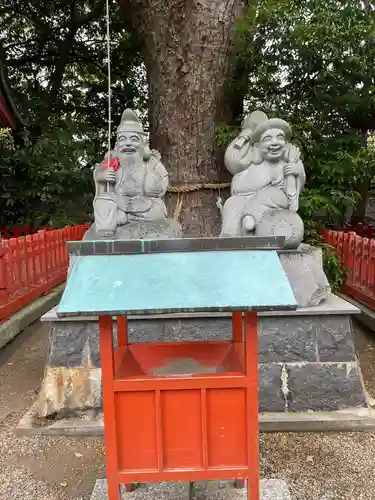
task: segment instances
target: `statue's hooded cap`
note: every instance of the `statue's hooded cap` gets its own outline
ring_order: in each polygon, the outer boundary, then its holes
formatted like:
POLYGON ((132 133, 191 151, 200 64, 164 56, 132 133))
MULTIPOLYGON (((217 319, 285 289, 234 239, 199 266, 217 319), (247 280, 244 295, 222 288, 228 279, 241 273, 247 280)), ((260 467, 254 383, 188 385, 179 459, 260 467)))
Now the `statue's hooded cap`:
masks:
POLYGON ((258 143, 263 133, 271 129, 279 129, 283 131, 288 142, 291 138, 292 134, 292 130, 289 124, 284 120, 277 118, 272 118, 261 122, 257 125, 255 129, 251 135, 251 139, 253 143, 258 143))
POLYGON ((126 109, 122 114, 121 121, 117 129, 117 133, 122 132, 131 132, 138 133, 144 135, 144 132, 142 124, 134 111, 130 109, 126 109))

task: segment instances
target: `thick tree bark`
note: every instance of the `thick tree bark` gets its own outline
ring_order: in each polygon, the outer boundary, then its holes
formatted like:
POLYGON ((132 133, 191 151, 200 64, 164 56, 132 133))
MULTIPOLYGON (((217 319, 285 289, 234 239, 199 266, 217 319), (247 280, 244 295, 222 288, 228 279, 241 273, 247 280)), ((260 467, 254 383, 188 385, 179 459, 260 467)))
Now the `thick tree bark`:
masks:
POLYGON ((359 199, 357 203, 356 208, 351 218, 351 225, 355 226, 361 223, 364 223, 366 215, 366 212, 371 184, 371 178, 367 178, 359 182, 357 186, 357 191, 360 195, 359 199))
MULTIPOLYGON (((242 14, 242 0, 122 0, 140 42, 148 74, 150 102, 149 115, 151 147, 159 150, 170 175, 171 183, 194 183, 226 181, 230 178, 215 154, 215 127, 220 123, 231 120, 233 111, 225 100, 228 78, 234 69, 232 49, 232 36, 236 22, 242 14)), ((199 191, 185 197, 180 219, 186 236, 218 235, 220 226, 220 213, 216 205, 218 191, 199 191)), ((168 201, 171 216, 176 202, 176 196, 168 201)))

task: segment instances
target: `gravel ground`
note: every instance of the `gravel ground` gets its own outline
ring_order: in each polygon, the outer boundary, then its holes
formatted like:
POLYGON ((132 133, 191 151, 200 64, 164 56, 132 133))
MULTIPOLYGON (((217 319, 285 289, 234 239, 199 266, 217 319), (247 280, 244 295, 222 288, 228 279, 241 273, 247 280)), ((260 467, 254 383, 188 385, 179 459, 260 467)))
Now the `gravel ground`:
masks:
MULTIPOLYGON (((98 439, 78 439, 15 436, 14 430, 21 417, 35 400, 43 372, 45 356, 48 345, 48 332, 45 326, 37 322, 0 353, 0 500, 89 500, 96 479, 104 477, 104 454, 102 441, 98 439)), ((261 464, 263 477, 284 479, 289 485, 293 500, 375 500, 375 433, 322 433, 318 434, 266 434, 261 436, 261 464)), ((375 338, 369 337, 357 327, 356 340, 367 388, 371 396, 375 398, 375 338)))
MULTIPOLYGON (((279 478, 287 481, 291 490, 292 500, 375 500, 375 433, 332 433, 283 434, 266 434, 261 436, 262 464, 262 476, 272 478, 279 478)), ((355 324, 355 340, 357 352, 359 356, 363 375, 369 396, 375 399, 375 333, 371 335, 355 324)))
POLYGON ((65 438, 35 437, 17 436, 14 431, 20 419, 35 400, 42 377, 48 344, 48 329, 38 322, 28 329, 11 344, 0 352, 0 500, 78 500, 89 499, 96 479, 105 475, 103 442, 99 439, 78 440, 65 438))

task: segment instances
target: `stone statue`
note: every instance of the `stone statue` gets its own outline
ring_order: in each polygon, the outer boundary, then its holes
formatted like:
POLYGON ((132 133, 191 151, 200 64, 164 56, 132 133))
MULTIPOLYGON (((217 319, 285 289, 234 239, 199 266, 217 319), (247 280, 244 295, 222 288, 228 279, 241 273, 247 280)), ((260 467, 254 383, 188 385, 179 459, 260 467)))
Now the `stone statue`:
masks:
POLYGON ((181 237, 181 228, 177 222, 167 218, 167 211, 163 198, 166 193, 169 181, 168 173, 162 163, 159 152, 149 150, 142 125, 134 111, 127 109, 123 112, 120 124, 117 129, 117 138, 114 151, 106 155, 104 162, 94 168, 94 177, 96 192, 94 202, 94 209, 95 223, 85 235, 85 239, 98 239, 103 238, 122 239, 166 237, 181 237))
POLYGON ((248 235, 270 236, 274 235, 285 236, 287 248, 297 248, 303 239, 303 223, 297 212, 300 193, 305 183, 305 172, 298 147, 290 143, 292 131, 288 123, 278 118, 268 118, 262 111, 256 111, 246 118, 240 135, 228 146, 224 159, 226 167, 233 175, 231 187, 231 197, 225 202, 222 213, 222 226, 221 237, 248 235))

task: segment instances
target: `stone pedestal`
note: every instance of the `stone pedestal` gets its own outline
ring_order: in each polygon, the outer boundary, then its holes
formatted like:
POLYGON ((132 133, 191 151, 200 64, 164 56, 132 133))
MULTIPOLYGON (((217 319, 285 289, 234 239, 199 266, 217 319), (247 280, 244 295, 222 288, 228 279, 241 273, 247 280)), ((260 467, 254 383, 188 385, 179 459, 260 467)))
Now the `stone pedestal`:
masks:
POLYGON ((328 297, 331 291, 329 283, 323 270, 322 253, 321 248, 310 246, 302 243, 297 250, 287 250, 279 252, 280 260, 287 275, 298 304, 301 307, 317 306, 328 297))
MULTIPOLYGON (((331 295, 319 305, 290 312, 267 312, 259 315, 259 403, 261 412, 334 411, 344 409, 366 407, 364 388, 352 337, 351 315, 360 312, 357 308, 337 296, 331 295)), ((65 411, 72 412, 89 409, 101 410, 101 377, 97 318, 58 319, 54 308, 41 319, 50 324, 50 349, 44 379, 38 401, 39 413, 44 416, 65 411)), ((187 314, 129 318, 129 341, 134 342, 212 339, 228 339, 231 334, 231 318, 227 313, 217 314, 204 313, 195 315, 187 314)))
MULTIPOLYGON (((181 238, 182 234, 182 229, 180 224, 173 219, 166 219, 162 220, 134 222, 118 227, 114 236, 109 239, 121 240, 156 239, 181 238)), ((93 240, 108 239, 108 237, 107 235, 102 235, 96 231, 95 222, 85 234, 83 240, 93 240)))

